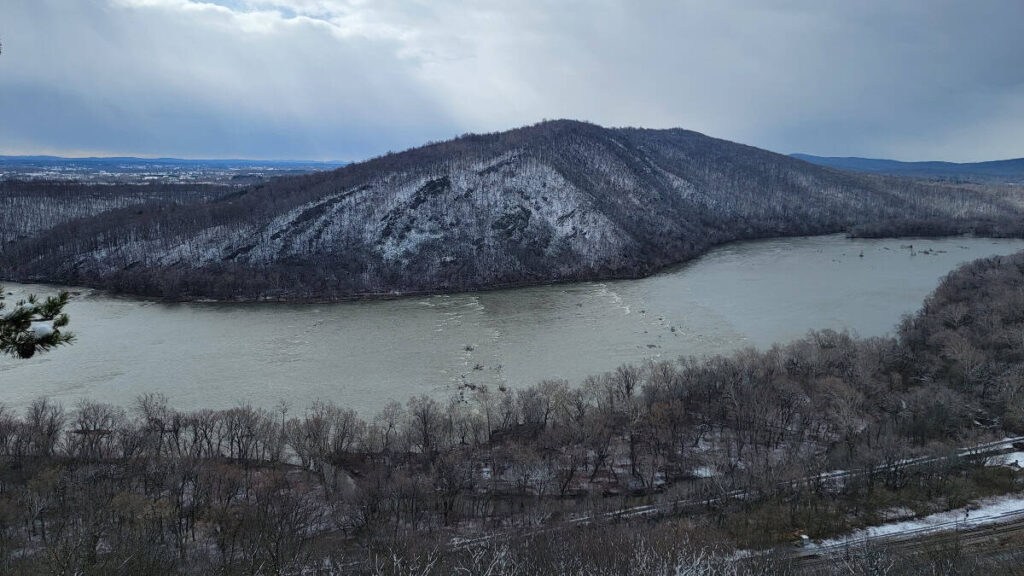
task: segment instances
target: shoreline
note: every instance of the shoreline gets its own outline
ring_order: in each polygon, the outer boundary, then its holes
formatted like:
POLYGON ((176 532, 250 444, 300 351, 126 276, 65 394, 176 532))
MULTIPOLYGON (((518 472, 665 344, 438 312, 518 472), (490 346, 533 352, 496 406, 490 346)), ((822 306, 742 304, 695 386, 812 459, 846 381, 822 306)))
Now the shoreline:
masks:
POLYGON ((105 297, 158 304, 205 304, 274 305, 285 304, 308 305, 359 302, 381 302, 429 296, 473 294, 593 282, 640 280, 674 272, 689 266, 716 250, 728 247, 775 240, 840 236, 848 240, 936 240, 958 238, 1001 240, 1022 239, 1013 237, 981 236, 968 233, 932 236, 911 235, 875 236, 854 236, 849 229, 830 233, 806 235, 781 235, 732 240, 711 245, 690 258, 655 267, 649 272, 640 274, 602 275, 587 278, 559 279, 534 282, 513 282, 468 289, 373 292, 330 297, 276 297, 223 299, 202 297, 173 299, 156 297, 125 292, 118 292, 99 287, 86 285, 66 285, 35 280, 26 281, 0 278, 0 287, 9 284, 46 286, 56 290, 69 291, 73 296, 89 291, 105 297))

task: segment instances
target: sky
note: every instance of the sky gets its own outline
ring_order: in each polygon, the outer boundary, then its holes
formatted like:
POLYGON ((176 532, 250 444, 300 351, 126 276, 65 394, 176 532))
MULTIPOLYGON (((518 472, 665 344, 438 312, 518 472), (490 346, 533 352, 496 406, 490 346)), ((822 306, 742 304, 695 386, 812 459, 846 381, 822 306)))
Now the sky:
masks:
POLYGON ((277 159, 358 160, 469 132, 490 132, 557 118, 575 118, 607 126, 680 127, 776 151, 918 160, 980 161, 1024 156, 1024 1, 1018 0, 465 0, 3 0, 0 4, 0 154, 115 155, 277 159))

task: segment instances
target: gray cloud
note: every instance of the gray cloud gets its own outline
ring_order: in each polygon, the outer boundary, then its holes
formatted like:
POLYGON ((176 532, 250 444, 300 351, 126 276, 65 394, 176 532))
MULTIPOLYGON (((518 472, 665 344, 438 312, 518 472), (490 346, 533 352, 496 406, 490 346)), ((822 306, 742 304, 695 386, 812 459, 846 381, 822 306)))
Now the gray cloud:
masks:
POLYGON ((1019 32, 1024 6, 1019 0, 964 2, 924 0, 850 2, 731 0, 713 1, 564 0, 559 2, 417 0, 6 0, 0 10, 0 153, 30 152, 356 159, 470 131, 499 130, 548 118, 573 117, 608 125, 679 126, 779 151, 961 161, 1024 156, 1024 39, 1019 32))

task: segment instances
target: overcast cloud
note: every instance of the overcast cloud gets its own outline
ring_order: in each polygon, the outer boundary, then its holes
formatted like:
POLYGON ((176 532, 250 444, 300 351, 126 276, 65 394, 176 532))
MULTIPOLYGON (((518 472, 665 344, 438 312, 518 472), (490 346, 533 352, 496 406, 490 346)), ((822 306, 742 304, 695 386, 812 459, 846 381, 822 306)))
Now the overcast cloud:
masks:
POLYGON ((327 159, 358 159, 468 132, 501 130, 550 118, 578 118, 610 126, 681 127, 782 152, 966 161, 1024 156, 1024 1, 947 1, 699 0, 654 1, 632 0, 474 1, 434 0, 4 0, 0 7, 0 155, 25 153, 327 159))

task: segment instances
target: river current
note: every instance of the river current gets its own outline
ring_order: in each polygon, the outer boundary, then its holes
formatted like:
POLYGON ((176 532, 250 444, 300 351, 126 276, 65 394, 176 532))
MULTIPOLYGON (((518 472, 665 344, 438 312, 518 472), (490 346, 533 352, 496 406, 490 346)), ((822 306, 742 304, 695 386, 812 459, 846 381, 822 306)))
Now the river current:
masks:
MULTIPOLYGON (((835 235, 767 240, 725 245, 687 264, 644 279, 544 286, 488 292, 325 304, 157 303, 79 289, 67 309, 77 343, 25 361, 0 357, 0 402, 19 411, 37 396, 46 395, 70 408, 82 397, 128 406, 139 393, 162 392, 177 409, 226 408, 245 402, 272 409, 283 401, 300 409, 319 399, 335 401, 369 415, 389 401, 423 393, 445 398, 463 382, 515 388, 545 379, 564 378, 574 383, 627 362, 720 354, 750 346, 765 347, 801 336, 811 329, 845 329, 864 337, 891 334, 902 314, 914 313, 943 276, 967 260, 1024 250, 1024 241, 970 238, 861 240, 835 235)), ((24 293, 52 294, 56 287, 6 284, 8 304, 24 293)))

